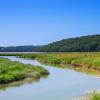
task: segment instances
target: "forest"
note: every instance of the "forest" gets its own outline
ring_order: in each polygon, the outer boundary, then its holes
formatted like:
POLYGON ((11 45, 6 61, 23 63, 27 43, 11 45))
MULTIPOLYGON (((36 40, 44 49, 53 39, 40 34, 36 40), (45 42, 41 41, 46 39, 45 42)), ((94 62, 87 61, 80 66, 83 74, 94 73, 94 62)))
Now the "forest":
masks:
POLYGON ((31 46, 33 45, 29 46, 16 46, 4 47, 0 47, 0 52, 99 52, 100 50, 100 35, 87 35, 89 36, 85 36, 74 38, 64 39, 60 41, 54 42, 46 45, 36 46, 31 46))

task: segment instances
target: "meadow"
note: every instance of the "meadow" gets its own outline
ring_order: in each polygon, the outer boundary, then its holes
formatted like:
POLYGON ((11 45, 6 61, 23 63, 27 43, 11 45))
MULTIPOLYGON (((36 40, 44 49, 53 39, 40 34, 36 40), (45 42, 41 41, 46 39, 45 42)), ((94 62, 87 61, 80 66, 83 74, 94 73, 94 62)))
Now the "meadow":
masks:
POLYGON ((68 64, 74 66, 72 67, 79 69, 77 68, 87 69, 85 70, 90 69, 100 71, 100 52, 74 52, 64 53, 62 52, 58 53, 54 52, 56 53, 24 53, 26 54, 22 53, 23 54, 19 53, 15 53, 17 54, 11 53, 12 54, 6 53, 0 53, 0 56, 15 56, 25 58, 36 59, 40 61, 40 62, 52 64, 66 64, 64 65, 68 64))
MULTIPOLYGON (((56 65, 57 63, 57 66, 63 68, 62 64, 63 66, 64 64, 66 69, 67 67, 67 65, 72 65, 75 70, 77 69, 81 71, 83 70, 83 69, 87 71, 89 68, 89 71, 92 70, 95 72, 98 72, 100 76, 100 53, 98 52, 74 52, 66 53, 62 52, 56 53, 57 52, 52 53, 48 52, 50 53, 29 53, 21 54, 23 53, 17 54, 19 53, 14 54, 14 53, 9 54, 5 53, 6 54, 1 53, 0 56, 14 56, 23 58, 34 59, 38 60, 43 63, 48 64, 52 64, 56 65), (59 65, 61 66, 58 66, 59 65)), ((8 59, 0 58, 0 84, 9 83, 9 82, 21 80, 28 77, 36 78, 36 79, 41 77, 44 74, 49 74, 49 72, 43 68, 41 67, 34 66, 26 64, 23 64, 15 61, 11 61, 8 59), (35 76, 34 74, 35 72, 35 76), (30 73, 32 74, 29 74, 30 73)), ((96 92, 92 93, 89 97, 89 100, 100 100, 100 93, 97 93, 96 92)))
POLYGON ((16 61, 12 61, 8 59, 4 58, 0 58, 0 85, 1 85, 17 81, 22 80, 27 78, 36 79, 36 80, 43 76, 44 75, 48 75, 49 73, 47 70, 39 66, 35 66, 28 64, 24 64, 16 61))
POLYGON ((16 56, 24 58, 36 59, 44 63, 57 64, 68 64, 74 66, 74 67, 85 68, 96 70, 100 71, 100 52, 78 52, 62 53, 63 52, 58 53, 54 52, 56 53, 33 53, 29 54, 31 53, 21 54, 16 53, 16 54, 13 53, 9 54, 5 53, 1 53, 0 56, 16 56))
POLYGON ((75 52, 73 53, 44 53, 30 54, 21 54, 20 57, 26 58, 37 59, 42 62, 44 63, 59 64, 69 64, 73 66, 75 66, 81 68, 87 68, 96 70, 100 71, 100 53, 98 52, 81 52, 79 53, 75 52))

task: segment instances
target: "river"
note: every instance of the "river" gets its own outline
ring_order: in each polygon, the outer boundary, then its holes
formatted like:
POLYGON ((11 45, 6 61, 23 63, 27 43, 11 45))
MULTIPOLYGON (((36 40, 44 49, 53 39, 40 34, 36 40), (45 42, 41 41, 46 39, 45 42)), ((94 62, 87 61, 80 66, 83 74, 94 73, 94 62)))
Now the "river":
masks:
POLYGON ((35 60, 21 58, 11 57, 5 57, 15 61, 19 61, 26 64, 29 64, 41 66, 49 70, 50 74, 47 78, 43 78, 38 81, 39 82, 34 82, 30 84, 24 84, 18 87, 14 86, 7 88, 4 90, 0 90, 0 100, 74 100, 76 98, 81 96, 85 94, 89 91, 97 89, 100 89, 100 79, 95 77, 96 76, 89 75, 79 72, 69 69, 63 69, 47 65, 43 64, 42 65, 39 61, 35 60))

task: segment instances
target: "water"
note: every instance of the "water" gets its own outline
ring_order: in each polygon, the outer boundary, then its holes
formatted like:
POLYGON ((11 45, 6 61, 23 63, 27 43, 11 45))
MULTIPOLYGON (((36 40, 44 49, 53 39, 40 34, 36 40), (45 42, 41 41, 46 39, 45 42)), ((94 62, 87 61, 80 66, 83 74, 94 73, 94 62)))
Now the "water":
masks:
POLYGON ((40 79, 40 81, 38 82, 34 82, 30 84, 26 84, 22 85, 19 87, 11 87, 4 90, 0 90, 0 100, 72 100, 78 97, 83 95, 89 91, 97 89, 100 89, 100 80, 98 79, 94 76, 84 74, 80 72, 77 72, 72 70, 66 69, 62 69, 51 66, 49 66, 42 64, 36 60, 32 60, 20 58, 12 57, 6 57, 14 61, 19 61, 26 64, 38 65, 43 67, 49 70, 50 74, 47 78, 43 79, 45 78, 40 79))

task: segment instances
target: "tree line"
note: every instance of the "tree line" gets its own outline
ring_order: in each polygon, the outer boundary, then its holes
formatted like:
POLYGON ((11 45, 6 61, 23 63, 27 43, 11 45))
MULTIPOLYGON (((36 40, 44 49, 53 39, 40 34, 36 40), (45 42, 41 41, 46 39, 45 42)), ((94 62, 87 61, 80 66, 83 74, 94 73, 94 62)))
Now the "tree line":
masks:
POLYGON ((100 35, 88 35, 90 36, 85 36, 74 38, 64 39, 60 41, 54 42, 47 45, 39 46, 25 46, 9 47, 0 47, 0 52, 97 52, 95 51, 99 52, 100 50, 100 35))

